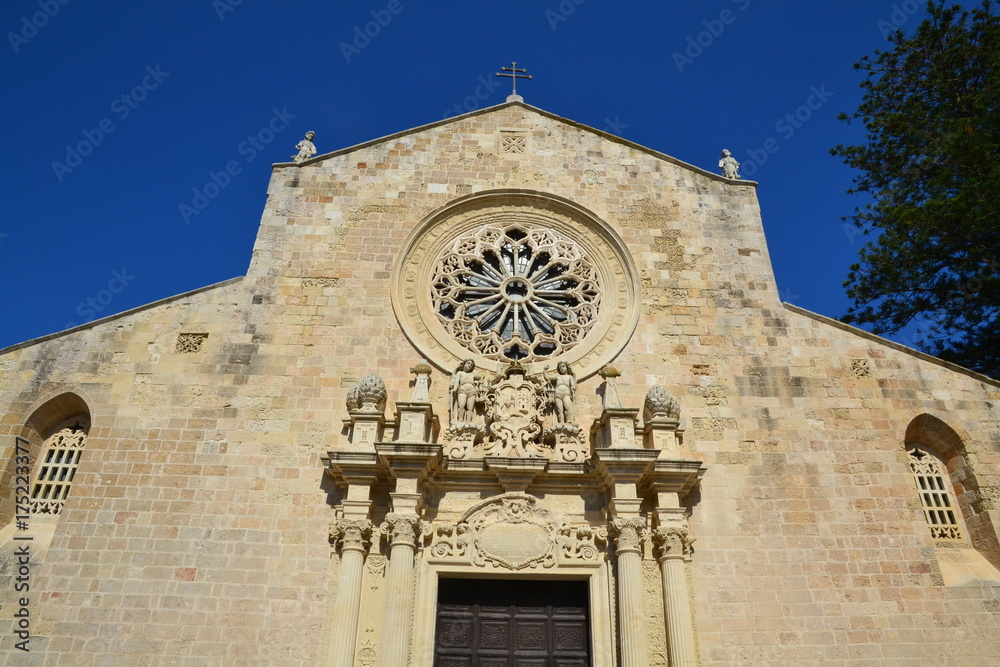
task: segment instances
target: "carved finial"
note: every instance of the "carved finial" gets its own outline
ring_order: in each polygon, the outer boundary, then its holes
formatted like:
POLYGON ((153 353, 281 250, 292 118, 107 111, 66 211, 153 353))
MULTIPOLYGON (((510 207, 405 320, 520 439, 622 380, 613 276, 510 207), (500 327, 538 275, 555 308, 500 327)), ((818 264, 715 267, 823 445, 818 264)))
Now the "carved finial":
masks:
POLYGON ((359 394, 360 384, 356 384, 348 392, 346 400, 346 405, 348 412, 355 412, 361 409, 361 404, 359 394))
POLYGON ((724 149, 721 154, 721 158, 719 162, 719 166, 723 171, 723 176, 728 179, 736 180, 741 178, 739 171, 740 163, 734 158, 728 149, 724 149))
POLYGON ((299 151, 297 155, 293 156, 294 162, 298 164, 315 156, 317 151, 312 141, 315 136, 315 132, 311 131, 305 132, 305 138, 297 144, 295 148, 299 151))
POLYGON ((376 412, 380 413, 384 411, 387 396, 385 384, 377 374, 372 373, 365 377, 348 392, 347 405, 349 411, 376 412))
POLYGON ((610 365, 606 365, 600 369, 598 373, 605 381, 605 388, 603 406, 605 409, 612 408, 622 408, 622 402, 616 384, 616 378, 621 375, 620 371, 616 368, 610 365))
POLYGON ((673 397, 661 385, 653 385, 647 394, 645 400, 645 409, 647 413, 647 419, 659 417, 664 417, 673 420, 678 420, 680 416, 680 406, 677 400, 673 397))
POLYGON ((411 401, 417 403, 427 403, 430 401, 429 394, 430 375, 433 369, 424 358, 420 362, 409 370, 416 375, 413 393, 411 401))

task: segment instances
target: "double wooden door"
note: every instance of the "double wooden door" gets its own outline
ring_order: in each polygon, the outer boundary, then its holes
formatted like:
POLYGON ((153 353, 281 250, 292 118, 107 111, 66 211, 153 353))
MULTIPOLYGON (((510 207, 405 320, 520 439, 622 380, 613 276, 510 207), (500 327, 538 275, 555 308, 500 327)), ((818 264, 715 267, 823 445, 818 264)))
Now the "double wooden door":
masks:
POLYGON ((441 579, 439 583, 434 667, 587 667, 591 665, 588 609, 589 602, 586 582, 577 581, 441 579))

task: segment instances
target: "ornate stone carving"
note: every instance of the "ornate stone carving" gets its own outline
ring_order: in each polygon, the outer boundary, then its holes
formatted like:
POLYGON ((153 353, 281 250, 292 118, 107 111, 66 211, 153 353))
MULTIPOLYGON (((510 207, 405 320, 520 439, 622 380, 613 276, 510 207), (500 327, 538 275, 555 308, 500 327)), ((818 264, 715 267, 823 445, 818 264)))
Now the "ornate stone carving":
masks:
POLYGON ((558 530, 557 539, 561 559, 569 561, 596 561, 600 559, 603 549, 599 546, 607 543, 607 533, 603 530, 596 530, 587 524, 580 526, 563 526, 558 530))
POLYGON ((432 556, 438 558, 462 558, 467 556, 472 537, 469 526, 465 524, 454 525, 443 523, 435 523, 433 524, 425 524, 422 535, 425 540, 430 540, 429 552, 432 556))
POLYGON ((472 457, 475 446, 486 434, 486 428, 481 425, 468 423, 460 424, 447 428, 443 437, 443 452, 446 457, 453 459, 466 459, 472 457))
POLYGON ((535 442, 541 432, 540 415, 544 401, 543 382, 538 376, 527 376, 519 363, 512 363, 503 373, 490 380, 487 400, 491 439, 486 444, 487 455, 510 456, 543 456, 548 454, 535 442))
POLYGON ((545 429, 543 440, 553 448, 554 458, 559 461, 573 463, 580 463, 588 459, 589 453, 589 446, 584 437, 583 429, 577 424, 557 424, 545 429))
POLYGON ((475 364, 473 360, 465 359, 456 369, 451 377, 449 385, 450 407, 450 422, 452 426, 473 423, 476 417, 476 406, 484 401, 482 396, 484 389, 481 375, 475 373, 475 364))
POLYGON ((667 655, 668 651, 665 634, 665 614, 663 606, 661 573, 657 563, 650 561, 643 561, 642 565, 643 585, 643 594, 646 623, 647 648, 649 653, 648 663, 649 667, 664 667, 668 665, 667 655))
POLYGON ((421 521, 417 515, 411 514, 388 513, 380 529, 382 533, 387 536, 391 544, 402 543, 411 545, 415 545, 417 538, 421 533, 421 521))
POLYGON ((378 590, 381 580, 385 574, 387 560, 385 556, 373 554, 366 559, 366 570, 370 581, 369 586, 372 591, 378 590))
POLYGON ((294 162, 298 164, 315 156, 317 151, 312 141, 315 136, 315 132, 311 131, 306 132, 303 140, 298 143, 295 147, 298 151, 297 155, 293 156, 294 162))
POLYGON ((373 373, 366 376, 348 392, 347 401, 348 412, 355 412, 360 411, 365 412, 380 413, 384 411, 387 396, 385 384, 377 374, 373 373))
POLYGON ((431 282, 431 298, 434 311, 443 327, 466 349, 490 359, 529 361, 558 355, 571 349, 590 331, 596 321, 603 293, 595 266, 578 243, 556 231, 519 222, 505 225, 485 225, 459 236, 438 257, 431 282))
POLYGON ((728 149, 724 149, 721 154, 721 158, 718 165, 723 170, 723 176, 728 179, 740 179, 739 169, 740 165, 732 155, 728 149))
POLYGON ((622 350, 637 325, 642 300, 639 294, 640 277, 626 245, 612 226, 575 203, 553 195, 523 190, 486 190, 460 198, 433 212, 412 228, 393 267, 391 296, 394 313, 411 343, 438 368, 453 368, 460 359, 472 357, 481 368, 488 362, 509 361, 521 355, 530 372, 539 373, 541 365, 566 350, 578 379, 588 377, 622 350), (568 279, 579 280, 588 276, 576 274, 585 261, 593 269, 593 283, 601 291, 599 304, 591 293, 581 302, 551 300, 542 292, 552 289, 557 297, 584 290, 583 283, 569 284, 568 279), (533 271, 537 274, 482 278, 491 271, 502 271, 485 261, 485 249, 492 248, 490 256, 518 254, 517 272, 533 271), (505 233, 516 228, 537 235, 516 244, 487 243, 477 233, 488 228, 505 233), (565 272, 544 286, 543 260, 551 262, 551 270, 565 272), (573 244, 581 254, 580 261, 565 256, 573 244), (475 279, 491 289, 477 297, 475 279), (549 239, 559 239, 549 246, 537 236, 550 230, 549 239), (542 258, 543 245, 554 253, 549 261, 542 258), (555 324, 538 325, 543 313, 555 324), (598 313, 591 324, 589 306, 598 313), (472 246, 455 248, 461 240, 472 246), (514 319, 518 320, 516 341, 514 334, 514 319), (547 335, 559 344, 544 341, 547 335), (494 312, 484 312, 496 304, 494 312))
POLYGON ((676 526, 660 526, 653 531, 653 540, 660 558, 689 558, 693 550, 694 539, 690 537, 689 531, 686 527, 676 526))
POLYGON ((665 417, 672 420, 678 420, 680 416, 680 406, 677 400, 667 392, 664 388, 659 385, 655 385, 650 388, 645 398, 645 402, 644 406, 647 413, 647 418, 665 417))
POLYGON ((366 519, 358 520, 341 519, 336 522, 331 529, 330 540, 336 544, 340 545, 341 550, 346 549, 365 550, 373 528, 372 522, 366 519))
POLYGON ((627 551, 642 551, 642 542, 646 533, 646 520, 643 518, 633 518, 629 519, 619 518, 614 518, 609 523, 608 527, 610 535, 615 542, 618 552, 627 551))
POLYGON ((536 506, 537 498, 521 493, 510 493, 490 499, 477 505, 464 516, 462 522, 468 525, 471 538, 471 562, 479 566, 490 565, 514 570, 542 566, 546 568, 554 566, 556 561, 555 544, 555 534, 558 526, 548 512, 536 506))

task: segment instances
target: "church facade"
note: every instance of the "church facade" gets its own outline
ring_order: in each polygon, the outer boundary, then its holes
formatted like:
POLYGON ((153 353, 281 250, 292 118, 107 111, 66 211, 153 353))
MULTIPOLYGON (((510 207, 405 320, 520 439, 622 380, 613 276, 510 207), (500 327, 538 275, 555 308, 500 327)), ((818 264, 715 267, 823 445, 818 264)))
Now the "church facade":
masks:
POLYGON ((722 176, 516 101, 322 155, 276 164, 247 275, 0 351, 0 604, 0 633, 6 664, 63 664, 412 666, 993 665, 1000 651, 1000 433, 995 422, 999 382, 780 301, 770 263, 754 183, 722 176))

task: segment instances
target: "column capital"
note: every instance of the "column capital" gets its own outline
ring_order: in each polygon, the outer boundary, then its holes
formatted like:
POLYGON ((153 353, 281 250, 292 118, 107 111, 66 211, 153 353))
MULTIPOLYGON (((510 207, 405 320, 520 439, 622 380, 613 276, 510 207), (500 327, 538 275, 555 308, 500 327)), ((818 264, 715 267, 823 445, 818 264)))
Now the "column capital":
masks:
POLYGON ((388 513, 380 528, 381 532, 389 537, 391 547, 400 544, 415 547, 417 538, 421 534, 422 522, 416 514, 400 513, 388 513))
POLYGON ((356 551, 365 552, 367 543, 370 539, 373 523, 367 519, 340 519, 331 527, 330 537, 331 541, 340 545, 342 551, 356 551))
POLYGON ((660 559, 684 559, 689 558, 692 552, 692 546, 695 540, 690 535, 689 529, 685 526, 671 525, 673 526, 660 526, 653 531, 653 540, 658 549, 660 559))
POLYGON ((642 541, 646 533, 646 520, 642 518, 627 518, 617 517, 610 520, 608 525, 609 534, 616 544, 618 554, 632 552, 641 554, 642 548, 642 541))

